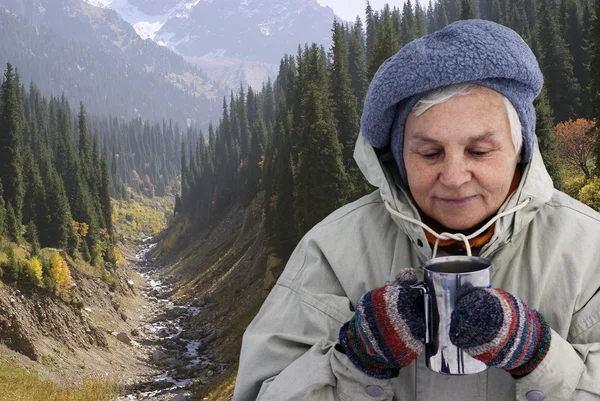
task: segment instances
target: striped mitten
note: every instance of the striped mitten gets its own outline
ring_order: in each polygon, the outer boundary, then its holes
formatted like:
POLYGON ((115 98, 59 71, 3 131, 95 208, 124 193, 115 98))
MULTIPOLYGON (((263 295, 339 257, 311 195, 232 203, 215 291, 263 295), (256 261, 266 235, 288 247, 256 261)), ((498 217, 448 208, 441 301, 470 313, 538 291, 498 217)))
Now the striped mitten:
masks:
POLYGON ((537 311, 529 308, 526 304, 516 297, 500 289, 476 288, 458 299, 451 317, 450 338, 454 345, 462 349, 471 356, 483 362, 487 365, 508 371, 515 378, 521 378, 533 371, 541 362, 549 350, 551 337, 551 330, 545 318, 537 311))
POLYGON ((356 308, 355 316, 348 322, 343 325, 339 333, 339 341, 344 353, 348 356, 355 366, 368 375, 380 379, 388 379, 398 376, 400 369, 410 364, 420 353, 423 349, 422 339, 425 335, 425 322, 423 302, 420 291, 410 287, 418 281, 414 269, 404 269, 399 273, 394 282, 390 283, 366 293, 359 298, 356 308))

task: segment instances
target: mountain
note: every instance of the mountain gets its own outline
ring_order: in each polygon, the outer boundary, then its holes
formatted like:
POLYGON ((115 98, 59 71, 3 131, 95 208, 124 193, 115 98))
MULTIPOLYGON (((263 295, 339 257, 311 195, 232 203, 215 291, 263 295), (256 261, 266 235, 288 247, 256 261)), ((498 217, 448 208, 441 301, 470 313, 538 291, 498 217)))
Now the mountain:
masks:
POLYGON ((258 88, 269 77, 274 80, 281 58, 286 54, 296 54, 298 44, 315 42, 329 48, 331 41, 331 28, 335 15, 331 8, 322 6, 315 0, 116 0, 87 0, 90 4, 114 10, 126 21, 130 23, 142 38, 148 38, 179 53, 190 61, 206 70, 212 79, 231 83, 230 87, 238 88, 240 82, 258 88))
POLYGON ((142 39, 131 26, 115 12, 109 9, 96 7, 80 0, 0 0, 0 63, 5 64, 8 60, 17 68, 24 83, 35 81, 45 96, 63 93, 73 106, 83 101, 89 113, 111 115, 125 118, 138 117, 154 120, 165 118, 184 123, 193 121, 205 123, 219 115, 222 96, 229 90, 214 82, 201 70, 170 50, 151 41, 142 39))

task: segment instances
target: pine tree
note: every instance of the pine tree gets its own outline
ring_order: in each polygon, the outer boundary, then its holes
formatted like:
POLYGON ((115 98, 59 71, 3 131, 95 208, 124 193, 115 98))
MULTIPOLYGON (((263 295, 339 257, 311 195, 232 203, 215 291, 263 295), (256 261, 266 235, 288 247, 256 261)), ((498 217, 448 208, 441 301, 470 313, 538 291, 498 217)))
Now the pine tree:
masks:
POLYGON ((549 101, 554 113, 555 123, 567 120, 572 117, 579 108, 579 86, 573 74, 572 57, 569 52, 567 46, 558 29, 556 18, 551 11, 547 0, 540 0, 538 12, 538 35, 541 54, 541 69, 544 75, 549 101))
POLYGON ((404 3, 403 10, 401 28, 401 40, 404 45, 416 38, 416 26, 415 18, 411 2, 408 0, 404 3))
POLYGON ((108 167, 108 163, 106 159, 106 155, 103 155, 101 162, 101 175, 100 188, 99 199, 102 215, 104 219, 103 223, 104 223, 103 227, 107 229, 108 235, 112 237, 113 233, 112 220, 111 216, 112 214, 112 208, 110 194, 110 190, 111 186, 109 169, 108 167))
POLYGON ((367 72, 366 55, 364 34, 361 20, 357 17, 356 22, 349 35, 348 44, 348 71, 350 78, 350 87, 352 88, 357 104, 356 110, 359 117, 362 113, 367 89, 367 72))
POLYGON ((247 188, 245 195, 247 201, 254 197, 258 189, 259 183, 262 173, 262 166, 264 155, 264 148, 265 144, 266 130, 262 119, 260 119, 255 122, 252 132, 251 146, 248 161, 247 188))
POLYGON ((11 203, 7 203, 6 224, 6 231, 8 235, 11 240, 18 244, 21 242, 21 225, 17 218, 17 216, 11 203))
POLYGON ((365 12, 366 20, 365 19, 366 27, 366 65, 369 66, 371 65, 371 59, 373 52, 373 43, 375 39, 375 35, 376 29, 375 27, 376 21, 372 8, 369 1, 367 0, 367 4, 365 12))
POLYGON ((49 179, 47 184, 47 195, 48 213, 46 217, 44 225, 40 229, 40 242, 43 247, 53 247, 62 248, 66 246, 68 237, 69 229, 72 220, 68 201, 61 178, 53 168, 49 173, 49 179))
POLYGON ((3 196, 3 188, 1 180, 0 181, 0 237, 5 234, 6 222, 6 213, 7 213, 3 196))
POLYGON ((439 30, 443 28, 448 25, 448 19, 444 2, 446 2, 443 0, 437 0, 435 4, 435 12, 434 10, 435 18, 435 30, 439 30))
POLYGON ((536 134, 543 161, 553 181, 555 188, 562 189, 562 178, 558 154, 556 136, 555 138, 552 110, 548 101, 546 89, 544 87, 539 96, 535 99, 534 103, 536 114, 536 134))
POLYGON ((331 76, 331 87, 332 99, 334 107, 334 116, 338 133, 338 139, 342 147, 343 157, 343 164, 347 170, 353 159, 353 154, 354 144, 359 132, 359 117, 356 111, 356 99, 350 88, 351 83, 347 68, 345 64, 346 57, 340 29, 340 24, 335 20, 332 28, 333 36, 331 51, 332 55, 331 76))
POLYGON ((308 81, 305 84, 302 101, 302 114, 303 118, 300 128, 298 149, 299 156, 294 178, 294 204, 296 211, 296 222, 298 227, 299 235, 303 235, 313 226, 346 201, 347 178, 343 168, 342 151, 336 134, 334 118, 330 103, 330 97, 325 68, 321 54, 317 47, 314 43, 306 55, 308 81))
POLYGON ((422 7, 419 1, 416 1, 415 10, 415 34, 417 39, 427 34, 427 28, 428 26, 426 17, 425 12, 422 7))
POLYGON ((373 54, 371 59, 371 63, 369 67, 369 80, 371 80, 383 62, 393 55, 399 50, 400 46, 393 33, 391 24, 389 22, 380 26, 375 35, 375 40, 373 44, 373 54))
MULTIPOLYGON (((584 41, 582 15, 578 4, 578 0, 563 0, 566 4, 566 29, 564 34, 570 53, 573 58, 573 72, 580 88, 586 88, 589 84, 589 77, 586 66, 589 61, 584 49, 586 45, 584 41)), ((581 110, 576 110, 576 116, 587 115, 589 107, 589 97, 586 91, 581 91, 581 110)))
POLYGON ((17 224, 21 224, 24 190, 22 172, 23 164, 21 155, 22 153, 22 113, 20 107, 18 96, 19 88, 16 83, 16 75, 13 71, 11 63, 7 63, 7 67, 1 89, 0 102, 0 179, 3 184, 4 194, 4 198, 6 205, 11 207, 17 224))
POLYGON ((471 0, 461 0, 461 5, 460 18, 461 20, 474 19, 475 17, 475 13, 474 13, 472 5, 471 0))

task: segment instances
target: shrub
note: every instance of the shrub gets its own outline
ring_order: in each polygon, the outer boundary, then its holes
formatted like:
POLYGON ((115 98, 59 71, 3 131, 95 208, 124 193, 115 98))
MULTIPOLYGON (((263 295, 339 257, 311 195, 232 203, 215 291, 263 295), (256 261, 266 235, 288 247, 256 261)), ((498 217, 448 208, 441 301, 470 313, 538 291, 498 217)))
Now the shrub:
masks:
POLYGON ((587 183, 579 192, 579 200, 584 203, 598 211, 600 211, 600 177, 595 177, 587 183))

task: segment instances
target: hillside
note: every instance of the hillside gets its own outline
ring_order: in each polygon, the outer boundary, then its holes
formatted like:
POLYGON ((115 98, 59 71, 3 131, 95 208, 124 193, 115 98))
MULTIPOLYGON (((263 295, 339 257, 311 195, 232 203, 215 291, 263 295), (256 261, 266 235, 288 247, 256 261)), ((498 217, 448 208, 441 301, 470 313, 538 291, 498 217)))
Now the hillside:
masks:
POLYGON ((177 302, 191 305, 200 304, 204 307, 192 321, 188 335, 202 341, 201 350, 213 360, 226 364, 225 369, 210 377, 201 372, 195 380, 195 399, 208 399, 212 401, 229 400, 232 394, 243 332, 259 309, 283 268, 282 262, 271 254, 266 242, 263 218, 264 196, 260 194, 246 207, 236 204, 222 217, 194 232, 182 217, 161 235, 161 241, 152 253, 159 265, 164 266, 159 272, 159 276, 172 278, 176 282, 173 298, 177 302))
POLYGON ((212 80, 201 70, 170 50, 151 41, 140 38, 132 27, 111 10, 101 9, 78 0, 63 0, 56 2, 40 1, 34 5, 16 0, 0 0, 0 62, 3 66, 8 62, 18 66, 20 75, 27 86, 31 80, 37 82, 44 96, 65 94, 67 100, 72 104, 85 103, 90 114, 119 117, 150 119, 156 121, 164 118, 181 124, 190 122, 207 123, 217 115, 222 97, 227 91, 224 87, 212 80))

